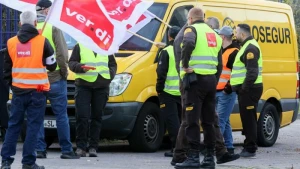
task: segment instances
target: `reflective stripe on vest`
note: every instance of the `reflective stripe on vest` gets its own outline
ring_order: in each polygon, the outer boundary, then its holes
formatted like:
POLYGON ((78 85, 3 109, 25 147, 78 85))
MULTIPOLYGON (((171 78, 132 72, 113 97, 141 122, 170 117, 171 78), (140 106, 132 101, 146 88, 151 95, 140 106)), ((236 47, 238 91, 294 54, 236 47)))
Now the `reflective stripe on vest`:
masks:
MULTIPOLYGON (((191 56, 189 63, 189 67, 193 68, 195 73, 197 74, 206 75, 211 75, 216 74, 217 70, 216 66, 218 65, 218 54, 221 48, 222 42, 222 40, 219 35, 206 24, 202 23, 198 23, 196 24, 190 25, 195 28, 196 32, 197 35, 195 48, 192 53, 191 56)), ((180 63, 180 76, 182 79, 185 74, 182 67, 182 63, 180 63)))
POLYGON ((90 82, 94 82, 97 80, 99 73, 103 78, 108 79, 110 79, 110 74, 109 70, 108 63, 109 60, 107 55, 102 55, 98 54, 95 56, 94 52, 80 44, 79 43, 80 53, 80 63, 81 63, 87 66, 91 66, 97 68, 94 70, 88 70, 87 72, 83 73, 77 73, 75 74, 75 78, 80 78, 86 81, 90 82))
POLYGON ((226 66, 230 55, 232 53, 236 50, 238 50, 238 48, 230 48, 226 50, 222 55, 222 59, 223 67, 222 72, 219 79, 217 87, 217 90, 223 90, 225 87, 230 78, 231 72, 231 70, 226 66))
MULTIPOLYGON (((52 47, 54 51, 55 59, 56 57, 56 48, 54 44, 52 30, 52 25, 48 23, 46 23, 44 30, 42 35, 47 38, 52 47)), ((42 29, 44 24, 44 22, 41 22, 37 23, 37 28, 39 31, 39 33, 42 29)), ((57 70, 59 70, 60 69, 58 63, 56 69, 57 70)))
POLYGON ((234 62, 230 80, 231 85, 234 85, 232 86, 243 84, 244 80, 245 80, 247 71, 244 63, 242 61, 241 63, 241 58, 244 54, 245 53, 245 49, 251 44, 255 46, 260 50, 260 54, 258 62, 259 69, 258 72, 258 76, 254 84, 261 83, 262 83, 262 61, 262 53, 260 48, 259 45, 256 40, 252 39, 253 40, 248 40, 243 46, 238 53, 235 59, 235 62, 234 62))
POLYGON ((45 42, 45 37, 38 35, 23 45, 16 36, 8 40, 7 44, 8 48, 9 55, 11 59, 13 64, 12 71, 12 86, 17 87, 23 89, 36 89, 41 88, 45 91, 49 90, 50 86, 46 69, 42 62, 44 46, 45 42))
POLYGON ((174 46, 170 45, 169 46, 163 49, 163 50, 167 51, 167 52, 169 56, 168 70, 167 77, 165 82, 164 91, 172 95, 176 96, 180 96, 179 83, 179 77, 178 73, 176 69, 175 57, 173 47, 174 46))

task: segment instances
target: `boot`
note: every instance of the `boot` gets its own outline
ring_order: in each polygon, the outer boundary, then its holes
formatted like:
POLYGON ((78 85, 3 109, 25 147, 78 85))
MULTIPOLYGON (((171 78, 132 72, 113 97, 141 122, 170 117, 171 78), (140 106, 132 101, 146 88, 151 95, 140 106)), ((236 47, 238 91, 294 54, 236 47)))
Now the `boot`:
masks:
POLYGON ((175 167, 176 169, 187 168, 200 168, 199 153, 199 151, 198 150, 190 149, 188 152, 187 159, 182 163, 176 163, 175 167))
POLYGON ((170 152, 165 152, 164 155, 166 157, 173 157, 173 150, 174 152, 173 147, 170 152))
POLYGON ((226 153, 219 157, 217 157, 217 164, 221 164, 229 162, 236 160, 240 158, 240 155, 238 154, 232 154, 228 152, 226 152, 226 153))
POLYGON ((213 153, 213 149, 207 149, 207 152, 205 156, 203 161, 201 163, 200 168, 215 169, 215 163, 213 153))

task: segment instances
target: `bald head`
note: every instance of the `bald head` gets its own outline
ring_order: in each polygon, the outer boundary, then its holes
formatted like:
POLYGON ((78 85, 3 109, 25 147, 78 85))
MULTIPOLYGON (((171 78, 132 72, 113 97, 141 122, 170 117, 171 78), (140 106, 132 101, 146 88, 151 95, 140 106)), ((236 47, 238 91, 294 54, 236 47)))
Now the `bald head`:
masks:
POLYGON ((204 13, 202 9, 198 7, 195 7, 191 9, 188 14, 188 24, 190 25, 194 22, 198 20, 204 20, 204 13))

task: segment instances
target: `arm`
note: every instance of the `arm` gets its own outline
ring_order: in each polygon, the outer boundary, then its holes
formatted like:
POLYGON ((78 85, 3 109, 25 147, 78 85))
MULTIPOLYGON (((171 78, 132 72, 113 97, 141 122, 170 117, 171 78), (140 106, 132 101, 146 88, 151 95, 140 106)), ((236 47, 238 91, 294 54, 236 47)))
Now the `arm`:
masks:
POLYGON ((53 34, 52 36, 56 50, 56 57, 57 63, 60 68, 60 72, 63 78, 67 79, 68 73, 67 65, 68 59, 68 50, 67 45, 65 41, 64 37, 61 31, 55 27, 53 27, 53 34))
POLYGON ((109 57, 109 61, 108 65, 109 67, 111 79, 113 79, 115 77, 117 70, 117 64, 115 58, 115 57, 116 56, 112 55, 107 56, 109 57))
POLYGON ((159 61, 158 63, 156 73, 157 71, 157 78, 156 89, 157 93, 161 93, 163 90, 165 86, 165 82, 167 77, 167 75, 169 64, 169 56, 167 52, 168 51, 162 50, 159 57, 159 61))
POLYGON ((6 50, 4 54, 4 58, 3 71, 3 78, 5 82, 5 83, 7 86, 11 86, 12 84, 12 68, 13 64, 10 56, 9 55, 8 51, 6 50))
POLYGON ((68 64, 69 66, 69 68, 72 72, 77 73, 85 73, 84 69, 80 67, 84 65, 85 64, 81 64, 80 61, 80 49, 78 44, 76 44, 73 50, 68 64))
MULTIPOLYGON (((222 72, 223 67, 222 58, 222 48, 221 48, 218 54, 218 62, 217 69, 217 73, 215 74, 217 82, 218 82, 221 74, 222 72)), ((217 85, 219 83, 215 84, 217 85)))
POLYGON ((183 68, 189 68, 189 64, 190 58, 192 53, 195 48, 196 42, 196 35, 195 30, 189 27, 187 27, 184 32, 182 51, 181 56, 182 60, 183 68))
POLYGON ((57 65, 57 63, 54 55, 54 51, 51 45, 47 39, 45 38, 44 50, 43 57, 43 63, 45 67, 46 65, 46 69, 48 69, 50 71, 54 71, 56 69, 57 65))
POLYGON ((242 85, 242 90, 248 91, 251 86, 253 85, 256 80, 258 76, 259 70, 258 62, 259 56, 259 50, 255 47, 256 48, 252 47, 250 49, 249 47, 247 51, 246 49, 244 55, 243 59, 247 70, 246 75, 246 77, 242 85))

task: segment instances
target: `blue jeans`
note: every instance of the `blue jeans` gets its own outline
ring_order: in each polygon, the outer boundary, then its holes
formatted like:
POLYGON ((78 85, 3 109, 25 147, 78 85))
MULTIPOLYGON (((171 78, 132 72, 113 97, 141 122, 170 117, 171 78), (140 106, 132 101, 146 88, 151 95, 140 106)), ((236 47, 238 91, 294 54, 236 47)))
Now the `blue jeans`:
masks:
MULTIPOLYGON (((52 110, 56 117, 57 133, 58 133, 59 143, 60 144, 62 153, 67 153, 73 151, 72 146, 72 144, 70 140, 70 130, 69 121, 67 113, 67 84, 66 80, 59 80, 61 81, 57 81, 50 84, 50 90, 47 95, 47 99, 50 101, 52 110)), ((44 138, 45 134, 44 128, 44 124, 42 124, 39 131, 38 136, 38 141, 36 147, 36 151, 45 151, 47 146, 44 138)))
POLYGON ((225 146, 228 148, 234 148, 233 145, 232 129, 230 123, 230 115, 233 109, 236 99, 237 96, 235 92, 234 92, 230 94, 225 94, 222 90, 221 92, 217 92, 216 97, 216 110, 219 116, 219 124, 221 132, 223 135, 225 143, 225 146))
POLYGON ((6 138, 1 151, 2 161, 9 161, 13 162, 15 158, 12 158, 16 153, 17 142, 21 129, 24 119, 25 112, 26 112, 27 122, 27 128, 25 141, 23 147, 23 157, 22 162, 23 164, 32 165, 35 163, 36 159, 35 147, 37 142, 37 134, 39 130, 41 125, 43 124, 44 114, 46 106, 46 97, 44 93, 34 91, 26 94, 21 95, 17 95, 13 94, 11 106, 11 109, 6 136, 6 138))

